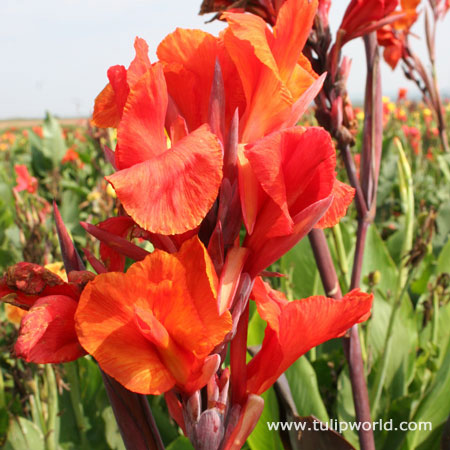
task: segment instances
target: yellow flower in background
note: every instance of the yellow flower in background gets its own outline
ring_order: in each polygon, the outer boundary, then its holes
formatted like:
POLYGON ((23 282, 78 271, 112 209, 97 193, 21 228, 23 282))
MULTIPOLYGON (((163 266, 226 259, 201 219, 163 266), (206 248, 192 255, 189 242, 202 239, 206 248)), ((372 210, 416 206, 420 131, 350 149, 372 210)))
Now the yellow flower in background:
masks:
POLYGON ((19 325, 21 321, 23 316, 27 314, 27 311, 18 307, 5 303, 4 306, 5 307, 6 319, 10 322, 14 324, 19 325))
POLYGON ((108 184, 106 188, 106 191, 107 195, 113 198, 115 198, 117 197, 116 193, 113 188, 111 184, 108 184))
POLYGON ((432 116, 432 112, 429 108, 425 108, 424 107, 423 112, 424 117, 430 117, 432 116))
POLYGON ((387 96, 383 96, 382 98, 382 102, 385 103, 390 103, 390 98, 387 96))
POLYGON ((396 110, 396 106, 395 103, 391 102, 388 102, 387 105, 387 107, 390 112, 394 112, 396 110))
POLYGON ((68 282, 67 276, 66 272, 64 268, 63 262, 58 261, 45 265, 44 268, 59 276, 63 281, 68 282))
POLYGON ((365 116, 364 111, 361 111, 356 114, 356 118, 360 121, 363 121, 365 116))

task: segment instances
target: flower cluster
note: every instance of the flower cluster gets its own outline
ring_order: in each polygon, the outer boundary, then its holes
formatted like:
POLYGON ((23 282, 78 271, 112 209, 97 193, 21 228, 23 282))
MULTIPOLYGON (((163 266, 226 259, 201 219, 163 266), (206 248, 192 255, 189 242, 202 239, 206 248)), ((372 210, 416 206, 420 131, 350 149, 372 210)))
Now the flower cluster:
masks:
POLYGON ((0 283, 1 300, 29 310, 22 322, 15 353, 29 361, 43 363, 70 361, 89 352, 104 371, 131 391, 143 394, 164 394, 171 414, 193 442, 210 442, 209 448, 235 448, 247 438, 262 411, 261 395, 296 359, 313 347, 329 339, 343 335, 352 325, 367 319, 373 297, 355 290, 338 300, 318 296, 290 302, 261 279, 265 270, 315 227, 325 228, 337 224, 355 195, 353 189, 336 179, 335 149, 328 133, 322 128, 295 126, 325 79, 318 76, 302 53, 318 7, 317 0, 287 0, 279 9, 272 31, 259 16, 231 10, 222 14, 228 25, 218 38, 200 30, 177 30, 166 37, 157 49, 158 62, 150 63, 146 41, 137 37, 135 44, 136 56, 127 69, 119 64, 108 69, 109 83, 97 97, 92 122, 95 126, 117 128, 117 146, 104 151, 116 172, 106 178, 116 192, 120 215, 96 225, 83 224, 87 231, 100 240, 100 259, 87 252, 86 257, 99 275, 84 271, 68 271, 68 283, 40 266, 22 263, 9 269, 0 283), (255 300, 258 312, 267 323, 263 346, 247 365, 246 358, 249 299, 255 300), (198 391, 207 385, 208 406, 192 408, 192 402, 202 402, 198 391), (151 254, 131 241, 136 238, 150 242, 155 249, 151 254), (222 367, 229 348, 231 368, 222 367), (212 420, 213 424, 206 439, 203 427, 212 420), (124 273, 127 257, 136 261, 124 273))

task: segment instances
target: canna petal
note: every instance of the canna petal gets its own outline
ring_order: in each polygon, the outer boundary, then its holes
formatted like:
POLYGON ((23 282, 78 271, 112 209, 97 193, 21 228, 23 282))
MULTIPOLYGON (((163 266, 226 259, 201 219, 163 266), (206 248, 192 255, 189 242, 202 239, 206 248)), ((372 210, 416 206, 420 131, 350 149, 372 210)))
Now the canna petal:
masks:
POLYGON ((100 93, 95 100, 94 110, 92 122, 93 125, 102 128, 113 127, 117 127, 121 119, 123 110, 129 91, 129 87, 127 81, 127 75, 125 67, 120 65, 116 65, 111 67, 107 72, 109 83, 100 93))
POLYGON ((144 229, 153 233, 168 234, 178 234, 183 233, 196 227, 206 215, 216 199, 222 176, 222 149, 217 137, 209 131, 209 127, 204 125, 180 141, 171 149, 149 160, 118 172, 106 178, 114 188, 127 213, 144 229))
POLYGON ((53 295, 40 298, 34 304, 22 320, 18 338, 14 348, 16 355, 28 361, 40 364, 49 363, 58 363, 72 361, 84 355, 85 353, 78 341, 74 325, 74 316, 77 305, 77 301, 70 297, 62 295, 53 295))
POLYGON ((273 292, 269 285, 265 284, 266 292, 252 292, 258 307, 263 316, 270 318, 261 349, 248 365, 247 373, 248 377, 247 390, 251 393, 260 394, 269 388, 286 369, 301 356, 314 347, 326 341, 343 335, 353 325, 368 319, 374 295, 362 293, 358 288, 352 291, 339 300, 318 296, 310 297, 306 299, 289 302, 279 302, 279 295, 273 292), (272 311, 268 313, 268 303, 274 303, 272 311), (272 327, 272 322, 276 322, 276 327, 272 327))
POLYGON ((152 293, 152 289, 144 278, 131 277, 121 273, 107 273, 97 276, 94 281, 87 285, 81 296, 75 318, 75 325, 79 340, 84 349, 96 359, 103 370, 131 391, 148 394, 159 394, 168 390, 175 385, 175 379, 161 361, 157 352, 139 330, 134 321, 134 304, 138 305, 144 303, 147 295, 152 293))
POLYGON ((163 70, 161 64, 156 64, 143 75, 130 91, 118 130, 118 147, 115 153, 115 158, 118 169, 125 169, 159 155, 166 151, 167 147, 164 126, 168 100, 163 70))
MULTIPOLYGON (((302 56, 301 52, 307 40, 312 27, 318 4, 317 0, 286 0, 279 11, 275 25, 273 29, 273 38, 272 52, 278 66, 281 78, 287 83, 297 65, 298 60, 302 56)), ((310 69, 313 74, 317 77, 317 75, 310 69)), ((302 69, 307 73, 309 72, 302 69)))
POLYGON ((348 185, 336 179, 334 183, 332 192, 333 194, 333 200, 329 208, 325 214, 316 225, 317 228, 327 228, 335 226, 345 214, 355 195, 355 189, 348 185))
POLYGON ((245 106, 245 99, 241 81, 237 73, 236 68, 224 47, 223 42, 210 34, 200 30, 179 29, 168 35, 159 45, 157 51, 158 58, 164 65, 164 69, 169 95, 176 105, 191 131, 208 122, 208 111, 216 61, 220 64, 224 85, 226 102, 225 107, 225 120, 227 130, 236 109, 243 113, 245 106))
POLYGON ((157 54, 159 60, 163 62, 167 85, 170 95, 178 107, 181 114, 185 119, 189 130, 195 130, 201 125, 208 122, 208 109, 210 93, 214 74, 214 67, 218 49, 217 38, 206 32, 199 30, 178 29, 169 35, 158 45, 157 54))

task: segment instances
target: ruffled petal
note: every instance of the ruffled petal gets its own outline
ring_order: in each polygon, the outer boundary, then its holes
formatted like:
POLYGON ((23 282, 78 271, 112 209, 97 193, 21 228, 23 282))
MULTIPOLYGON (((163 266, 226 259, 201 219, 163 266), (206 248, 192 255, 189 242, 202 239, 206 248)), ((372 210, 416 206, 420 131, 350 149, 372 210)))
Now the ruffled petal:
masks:
POLYGON ((222 153, 221 146, 216 136, 209 131, 209 127, 204 125, 180 141, 171 149, 152 159, 118 172, 106 178, 114 188, 127 213, 143 228, 153 233, 168 234, 179 234, 195 228, 204 218, 216 199, 222 176, 222 153))
MULTIPOLYGON (((248 381, 247 388, 249 392, 259 394, 268 389, 287 368, 301 356, 314 347, 331 339, 342 336, 352 325, 366 320, 369 316, 373 298, 373 294, 366 294, 357 289, 349 293, 340 300, 317 296, 285 303, 280 309, 280 313, 278 317, 278 328, 272 328, 269 321, 261 349, 248 365, 248 381)), ((271 301, 270 294, 272 290, 267 284, 266 289, 266 297, 262 302, 260 296, 255 297, 259 310, 260 306, 271 301)))
POLYGON ((116 65, 111 67, 107 72, 109 83, 100 93, 95 100, 94 110, 92 122, 94 126, 102 128, 113 127, 117 127, 121 119, 123 110, 129 91, 129 87, 127 81, 127 73, 125 67, 120 65, 116 65))
POLYGON ((85 353, 78 341, 74 325, 74 316, 77 305, 76 300, 63 295, 54 295, 38 299, 22 320, 18 338, 14 348, 16 355, 28 361, 40 364, 49 363, 58 363, 72 361, 84 355, 85 353))
POLYGON ((333 196, 333 200, 329 208, 325 214, 317 224, 316 228, 327 228, 335 226, 345 214, 355 195, 355 189, 348 185, 336 179, 334 183, 332 192, 333 196))

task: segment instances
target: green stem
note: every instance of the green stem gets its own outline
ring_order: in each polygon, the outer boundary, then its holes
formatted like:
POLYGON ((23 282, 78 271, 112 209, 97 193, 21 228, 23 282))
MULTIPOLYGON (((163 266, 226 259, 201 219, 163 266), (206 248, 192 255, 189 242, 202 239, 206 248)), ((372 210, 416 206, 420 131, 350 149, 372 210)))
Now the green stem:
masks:
POLYGON ((53 368, 51 364, 45 364, 45 374, 47 381, 48 396, 47 400, 48 404, 47 431, 45 438, 46 442, 46 446, 47 450, 56 450, 58 446, 57 432, 56 428, 57 424, 58 406, 58 398, 56 380, 53 368))
POLYGON ((348 263, 345 248, 343 241, 342 234, 339 223, 332 227, 331 229, 335 245, 336 253, 338 261, 338 264, 342 274, 341 280, 341 284, 344 292, 348 292, 347 273, 348 275, 348 263))
POLYGON ((66 375, 70 386, 70 397, 75 418, 76 423, 80 437, 81 443, 83 448, 88 448, 88 442, 86 437, 87 425, 84 414, 83 407, 81 400, 79 381, 78 372, 78 365, 76 361, 69 363, 65 364, 66 375))

